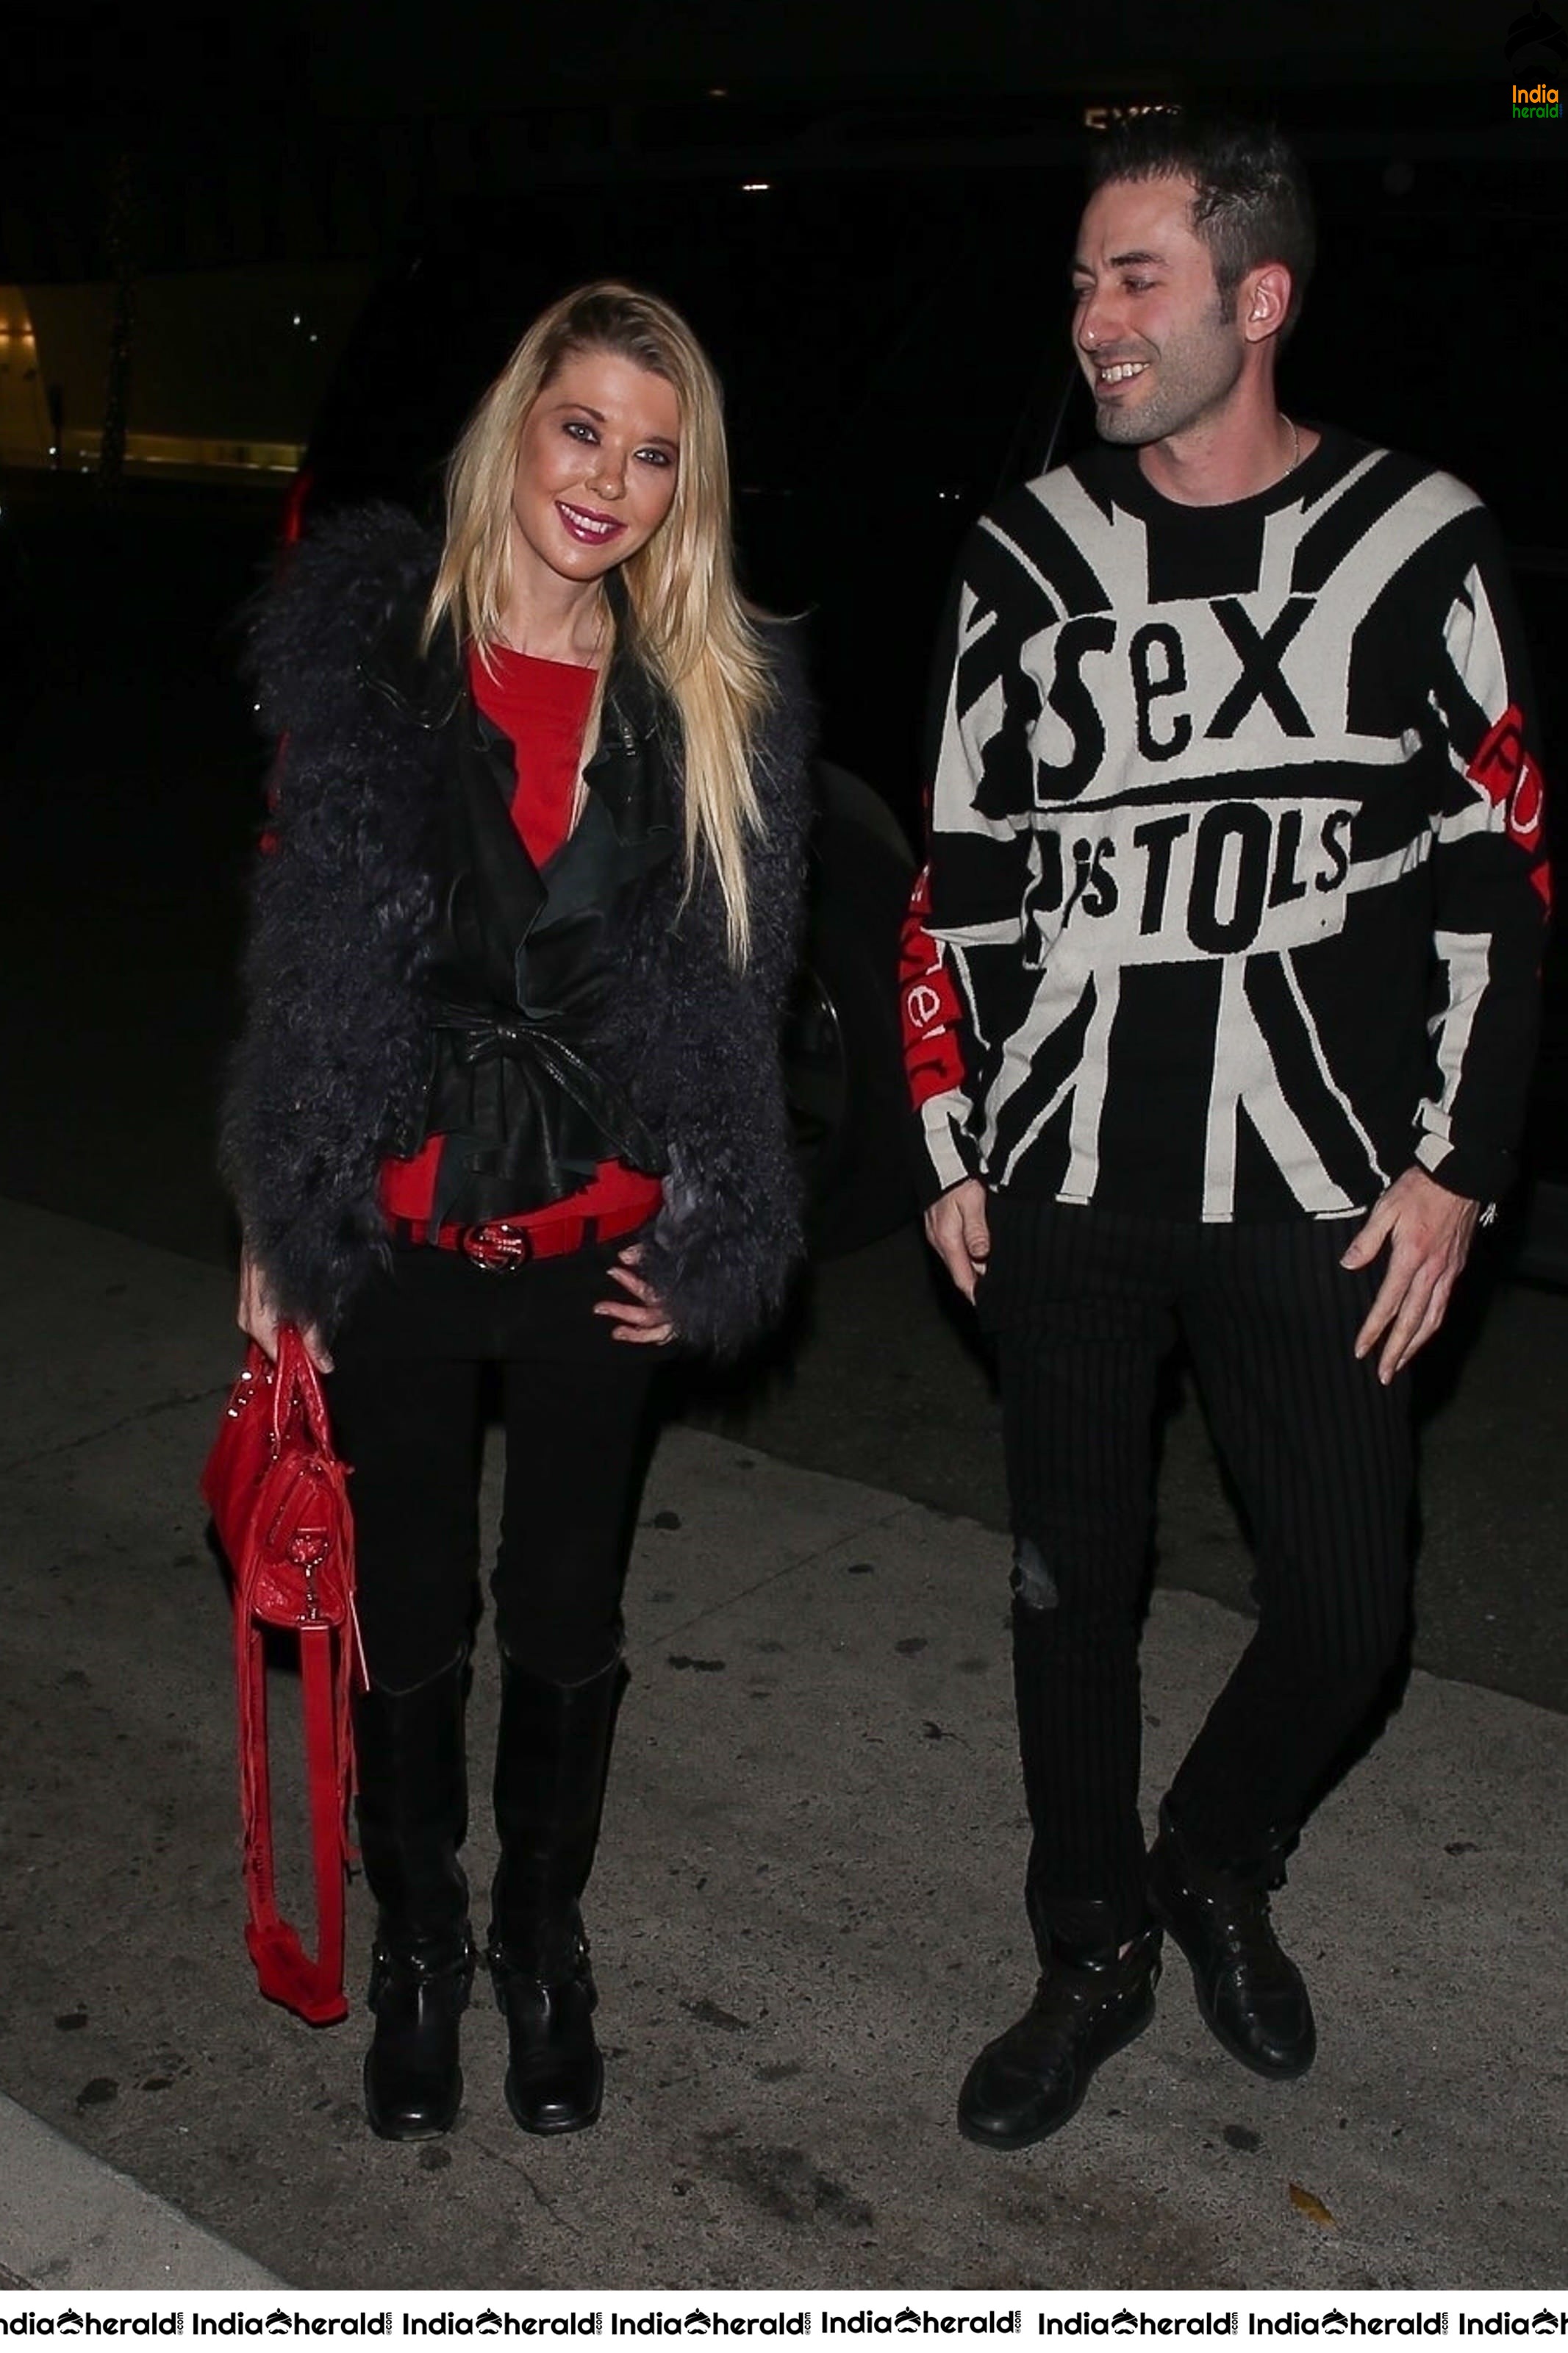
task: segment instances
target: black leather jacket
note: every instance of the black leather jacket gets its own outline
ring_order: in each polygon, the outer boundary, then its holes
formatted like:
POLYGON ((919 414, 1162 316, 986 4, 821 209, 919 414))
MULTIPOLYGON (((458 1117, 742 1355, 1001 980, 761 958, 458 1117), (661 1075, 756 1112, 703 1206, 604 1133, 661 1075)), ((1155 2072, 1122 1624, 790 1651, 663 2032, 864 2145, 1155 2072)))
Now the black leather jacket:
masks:
MULTIPOLYGON (((542 871, 536 867, 510 816, 516 776, 511 743, 464 691, 441 692, 448 846, 431 959, 426 974, 429 1075, 421 1121, 408 1150, 441 1135, 431 1223, 470 1223, 524 1213, 572 1195, 612 1155, 648 1174, 665 1174, 664 1152, 610 1075, 598 1047, 606 1021, 613 1021, 619 940, 635 925, 638 901, 659 867, 679 850, 669 775, 662 759, 647 757, 625 714, 636 672, 625 662, 606 698, 611 719, 587 771, 588 790, 581 819, 542 871)), ((430 668, 440 678, 454 665, 449 638, 430 668)))

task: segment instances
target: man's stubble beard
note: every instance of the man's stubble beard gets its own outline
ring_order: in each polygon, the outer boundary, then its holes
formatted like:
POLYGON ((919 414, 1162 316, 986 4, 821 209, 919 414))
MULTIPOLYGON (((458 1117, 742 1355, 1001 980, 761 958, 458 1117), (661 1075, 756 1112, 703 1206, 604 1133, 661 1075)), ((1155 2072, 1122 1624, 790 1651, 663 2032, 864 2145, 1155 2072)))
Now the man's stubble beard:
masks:
POLYGON ((1142 447, 1185 432, 1229 397, 1241 375, 1243 357, 1240 348, 1221 332, 1235 319, 1221 305, 1198 330, 1172 343, 1154 364, 1160 376, 1156 388, 1147 399, 1123 408, 1095 402, 1095 421, 1099 437, 1114 445, 1142 447))

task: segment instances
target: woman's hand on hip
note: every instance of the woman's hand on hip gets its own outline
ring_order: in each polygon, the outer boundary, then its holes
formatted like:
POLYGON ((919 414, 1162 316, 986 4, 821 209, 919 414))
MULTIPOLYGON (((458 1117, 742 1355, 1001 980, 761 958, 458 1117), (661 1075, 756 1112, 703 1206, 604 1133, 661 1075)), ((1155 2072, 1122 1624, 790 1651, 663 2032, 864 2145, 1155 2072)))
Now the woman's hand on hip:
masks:
POLYGON ((641 1256, 640 1247, 635 1243, 621 1251, 608 1271, 611 1280, 621 1285, 627 1295, 613 1297, 595 1305, 594 1314, 612 1320, 614 1327, 610 1336, 616 1341, 641 1345, 663 1345, 675 1339, 675 1326, 654 1289, 634 1271, 641 1256))
MULTIPOLYGON (((280 1317, 268 1294, 262 1271, 247 1252, 242 1252, 237 1322, 245 1335, 260 1346, 269 1360, 275 1361, 280 1317)), ((332 1361, 315 1326, 300 1327, 307 1355, 318 1372, 325 1374, 332 1370, 332 1361)))

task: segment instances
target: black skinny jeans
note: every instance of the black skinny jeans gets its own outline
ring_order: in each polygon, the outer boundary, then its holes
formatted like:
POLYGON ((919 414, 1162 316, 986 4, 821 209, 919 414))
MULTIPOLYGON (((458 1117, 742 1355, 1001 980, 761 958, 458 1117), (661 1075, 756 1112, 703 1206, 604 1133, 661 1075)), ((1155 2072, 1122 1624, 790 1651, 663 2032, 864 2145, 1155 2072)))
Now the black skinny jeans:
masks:
POLYGON ((1233 1227, 1175 1223, 993 1195, 991 1262, 979 1289, 979 1317, 997 1343, 1014 1537, 1014 1663, 1022 1760, 1034 1837, 1029 1869, 1030 1914, 1040 1923, 1082 1901, 1110 1901, 1124 1937, 1143 1925, 1143 1845, 1138 1809, 1141 1737, 1138 1640, 1151 1534, 1153 1417, 1158 1368, 1179 1334, 1186 1339, 1212 1430, 1244 1504, 1256 1546, 1257 1629, 1178 1771, 1169 1797, 1173 1817, 1200 1858, 1270 1880, 1348 1745, 1378 1716, 1408 1632, 1413 1452, 1406 1376, 1384 1389, 1352 1345, 1381 1280, 1382 1265, 1353 1274, 1338 1265, 1357 1220, 1233 1227))
POLYGON ((646 1409, 657 1350, 611 1338, 613 1325, 591 1308, 618 1292, 607 1271, 633 1236, 502 1272, 479 1269, 456 1251, 404 1249, 359 1292, 334 1342, 326 1393, 337 1446, 351 1465, 361 1627, 372 1683, 388 1692, 409 1692, 454 1662, 471 1640, 477 1594, 482 1376, 487 1362, 500 1363, 506 1456, 500 1540, 491 1580, 498 1638, 510 1657, 552 1682, 576 1683, 616 1655, 646 1409))

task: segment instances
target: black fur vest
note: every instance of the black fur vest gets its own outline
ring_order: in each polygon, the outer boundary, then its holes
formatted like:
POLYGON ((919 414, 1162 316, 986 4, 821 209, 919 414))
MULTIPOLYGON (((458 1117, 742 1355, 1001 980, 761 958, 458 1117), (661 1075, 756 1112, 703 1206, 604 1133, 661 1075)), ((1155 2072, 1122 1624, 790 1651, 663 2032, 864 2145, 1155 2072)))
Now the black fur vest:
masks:
MULTIPOLYGON (((262 725, 281 743, 269 852, 257 860, 246 961, 247 1019, 232 1059, 222 1124, 221 1158, 249 1248, 284 1315, 333 1331, 355 1287, 386 1243, 376 1196, 381 1161, 416 1124, 427 1071, 424 976, 436 942, 444 835, 443 733, 429 702, 438 671, 413 649, 438 550, 411 517, 384 506, 337 518, 299 550, 258 613, 251 654, 262 725)), ((810 715, 785 634, 771 629, 778 696, 758 735, 753 771, 764 823, 747 849, 753 954, 743 974, 728 962, 719 891, 701 871, 684 906, 679 856, 651 879, 628 928, 598 1051, 668 1160, 663 1205, 641 1264, 687 1342, 728 1354, 775 1315, 800 1245, 797 1190, 779 1071, 777 1031, 797 947, 808 796, 810 715)), ((679 805, 679 735, 644 674, 613 670, 600 740, 617 729, 643 757, 664 761, 679 805)))

